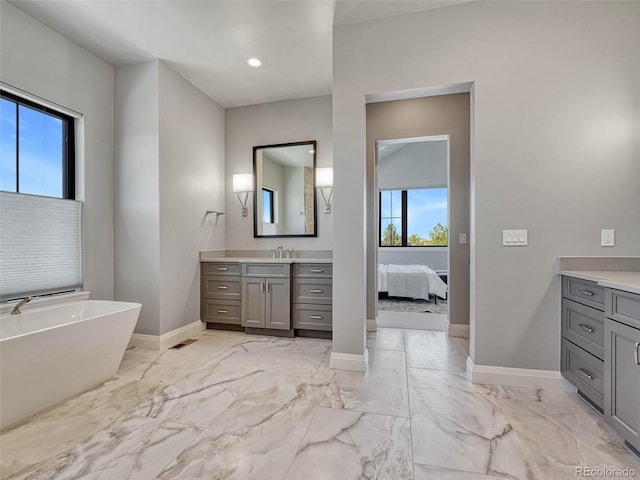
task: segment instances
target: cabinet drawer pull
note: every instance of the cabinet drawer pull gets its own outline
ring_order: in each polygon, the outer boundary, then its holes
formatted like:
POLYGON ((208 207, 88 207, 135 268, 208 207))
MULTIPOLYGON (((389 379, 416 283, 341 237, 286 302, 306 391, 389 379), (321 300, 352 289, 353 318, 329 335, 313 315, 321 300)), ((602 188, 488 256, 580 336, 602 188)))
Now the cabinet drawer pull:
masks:
POLYGON ((217 270, 220 271, 227 271, 230 269, 227 267, 218 267, 217 270))
POLYGON ((310 289, 310 293, 324 293, 324 291, 320 289, 310 289))
POLYGON ((640 343, 636 343, 635 345, 634 354, 634 358, 636 365, 640 365, 640 353, 639 351, 640 347, 640 343))
POLYGON ((230 312, 227 310, 218 310, 217 313, 222 314, 227 314, 230 312))
POLYGON ((269 293, 269 282, 266 282, 266 292, 269 293))
POLYGON ((265 283, 263 282, 261 282, 261 292, 264 292, 265 283))
POLYGON ((586 331, 590 333, 594 333, 594 329, 586 325, 582 324, 578 324, 579 327, 586 331))
POLYGON ((222 290, 228 290, 229 287, 227 286, 218 286, 217 289, 222 290))
POLYGON ((594 294, 593 292, 586 290, 579 290, 579 293, 583 295, 589 296, 593 296, 594 294))
POLYGON ((310 272, 313 273, 323 273, 324 271, 324 269, 310 269, 310 272))
POLYGON ((315 319, 319 320, 324 319, 324 317, 319 315, 310 315, 309 319, 315 319))
POLYGON ((591 380, 595 379, 594 378, 592 374, 586 370, 581 368, 579 368, 578 371, 584 376, 591 380))

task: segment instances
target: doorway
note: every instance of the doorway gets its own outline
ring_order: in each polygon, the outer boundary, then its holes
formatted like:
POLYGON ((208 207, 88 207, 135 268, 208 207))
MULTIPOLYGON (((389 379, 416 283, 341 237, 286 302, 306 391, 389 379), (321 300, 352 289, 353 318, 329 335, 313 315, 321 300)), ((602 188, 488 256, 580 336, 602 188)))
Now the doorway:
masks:
MULTIPOLYGON (((457 93, 452 94, 368 103, 366 108, 367 128, 367 305, 368 330, 372 330, 379 324, 384 323, 378 304, 378 268, 382 247, 377 247, 381 241, 382 210, 380 206, 381 196, 381 162, 402 149, 418 148, 410 144, 431 141, 435 146, 438 141, 447 143, 448 162, 445 169, 447 181, 447 220, 446 229, 448 245, 444 251, 445 264, 438 264, 435 259, 438 248, 409 246, 397 246, 394 255, 403 255, 408 258, 419 249, 426 250, 423 255, 430 258, 416 264, 424 264, 441 275, 442 280, 446 279, 447 319, 435 324, 435 328, 446 330, 452 335, 469 336, 469 310, 470 256, 469 243, 470 221, 470 93, 457 93)), ((430 184, 422 183, 410 185, 415 188, 430 184)), ((414 323, 405 328, 414 328, 414 323)), ((411 234, 407 231, 407 241, 411 234)))
POLYGON ((376 161, 378 185, 378 260, 377 297, 378 324, 385 327, 436 330, 448 330, 448 240, 449 135, 431 136, 376 141, 376 161))

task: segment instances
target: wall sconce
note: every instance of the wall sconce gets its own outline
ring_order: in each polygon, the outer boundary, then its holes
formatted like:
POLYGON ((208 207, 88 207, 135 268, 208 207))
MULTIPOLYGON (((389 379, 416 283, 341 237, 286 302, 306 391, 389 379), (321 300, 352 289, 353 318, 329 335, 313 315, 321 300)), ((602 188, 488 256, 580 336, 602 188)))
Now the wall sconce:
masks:
POLYGON ((253 191, 253 174, 249 173, 247 174, 234 174, 232 178, 232 190, 237 196, 242 208, 242 216, 247 216, 248 214, 247 202, 249 193, 253 191))
POLYGON ((333 167, 324 167, 322 168, 316 168, 316 186, 320 191, 324 201, 325 206, 324 211, 325 214, 331 213, 331 206, 333 190, 333 167), (326 189, 330 190, 328 196, 326 196, 325 191, 326 189))

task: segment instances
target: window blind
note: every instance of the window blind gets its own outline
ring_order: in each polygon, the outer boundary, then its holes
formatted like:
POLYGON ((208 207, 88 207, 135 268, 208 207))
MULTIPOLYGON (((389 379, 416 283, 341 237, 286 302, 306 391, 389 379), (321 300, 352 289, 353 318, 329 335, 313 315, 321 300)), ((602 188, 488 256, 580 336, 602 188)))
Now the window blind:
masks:
POLYGON ((28 294, 52 293, 80 288, 82 284, 82 267, 81 202, 71 200, 4 192, 0 192, 0 298, 5 299, 18 297, 28 294))

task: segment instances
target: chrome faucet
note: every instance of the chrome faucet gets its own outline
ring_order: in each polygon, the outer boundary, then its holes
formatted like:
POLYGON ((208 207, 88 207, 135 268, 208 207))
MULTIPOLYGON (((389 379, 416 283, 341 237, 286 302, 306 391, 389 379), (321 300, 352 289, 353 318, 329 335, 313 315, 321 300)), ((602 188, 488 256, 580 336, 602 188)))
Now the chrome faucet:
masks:
POLYGON ((16 315, 21 313, 20 308, 21 307, 25 304, 31 301, 34 298, 31 296, 27 296, 17 303, 11 312, 11 315, 16 315))
POLYGON ((283 246, 282 244, 277 246, 274 249, 274 258, 278 258, 282 259, 283 257, 283 246))

